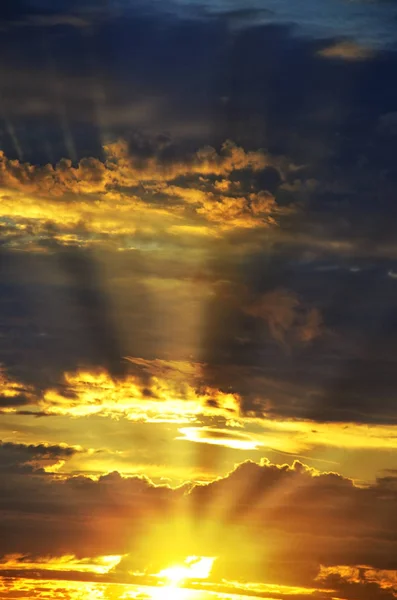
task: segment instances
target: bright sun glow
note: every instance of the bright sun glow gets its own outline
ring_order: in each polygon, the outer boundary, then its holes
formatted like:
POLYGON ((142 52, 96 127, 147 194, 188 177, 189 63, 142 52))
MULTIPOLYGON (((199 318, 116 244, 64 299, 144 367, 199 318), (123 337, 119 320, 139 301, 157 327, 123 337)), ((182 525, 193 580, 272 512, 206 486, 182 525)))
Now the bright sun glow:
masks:
POLYGON ((169 586, 177 587, 187 580, 205 579, 210 575, 213 564, 215 560, 215 557, 206 557, 188 556, 183 565, 174 565, 160 571, 156 576, 167 581, 169 586))

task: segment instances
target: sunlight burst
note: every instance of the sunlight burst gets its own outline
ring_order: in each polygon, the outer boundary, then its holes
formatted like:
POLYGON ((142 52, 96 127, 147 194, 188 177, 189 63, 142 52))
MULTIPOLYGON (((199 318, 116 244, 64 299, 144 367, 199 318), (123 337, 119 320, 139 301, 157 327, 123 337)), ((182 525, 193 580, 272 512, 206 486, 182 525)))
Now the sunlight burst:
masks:
POLYGON ((177 587, 187 580, 195 580, 208 578, 211 572, 213 564, 216 558, 217 557, 206 557, 188 556, 182 565, 173 565, 160 571, 156 576, 167 581, 170 587, 177 587))

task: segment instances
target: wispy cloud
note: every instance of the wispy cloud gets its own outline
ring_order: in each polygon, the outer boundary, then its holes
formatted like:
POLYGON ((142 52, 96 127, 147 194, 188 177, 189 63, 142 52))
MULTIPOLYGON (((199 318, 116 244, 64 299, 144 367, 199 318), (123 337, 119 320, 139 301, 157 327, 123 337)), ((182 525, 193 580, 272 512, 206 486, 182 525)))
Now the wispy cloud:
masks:
POLYGON ((347 40, 336 42, 319 51, 318 54, 324 58, 349 61, 360 61, 367 60, 374 57, 376 55, 376 51, 372 47, 367 47, 356 42, 347 40))

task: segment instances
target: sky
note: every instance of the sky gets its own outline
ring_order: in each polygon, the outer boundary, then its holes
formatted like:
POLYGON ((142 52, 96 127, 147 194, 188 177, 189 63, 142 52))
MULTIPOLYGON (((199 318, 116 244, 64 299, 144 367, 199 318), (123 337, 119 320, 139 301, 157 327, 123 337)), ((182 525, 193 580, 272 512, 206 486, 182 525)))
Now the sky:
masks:
POLYGON ((17 0, 0 4, 0 468, 0 599, 213 600, 253 597, 282 600, 392 600, 397 597, 397 123, 397 5, 391 0, 320 0, 17 0))

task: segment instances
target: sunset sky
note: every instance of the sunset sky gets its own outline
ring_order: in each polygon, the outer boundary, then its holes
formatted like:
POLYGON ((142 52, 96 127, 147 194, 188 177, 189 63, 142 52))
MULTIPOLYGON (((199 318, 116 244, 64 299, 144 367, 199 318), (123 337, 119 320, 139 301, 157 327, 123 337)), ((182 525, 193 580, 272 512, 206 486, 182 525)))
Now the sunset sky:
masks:
POLYGON ((397 2, 376 0, 2 0, 0 12, 0 599, 15 600, 195 600, 252 597, 279 600, 394 600, 397 591, 397 2))

